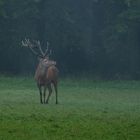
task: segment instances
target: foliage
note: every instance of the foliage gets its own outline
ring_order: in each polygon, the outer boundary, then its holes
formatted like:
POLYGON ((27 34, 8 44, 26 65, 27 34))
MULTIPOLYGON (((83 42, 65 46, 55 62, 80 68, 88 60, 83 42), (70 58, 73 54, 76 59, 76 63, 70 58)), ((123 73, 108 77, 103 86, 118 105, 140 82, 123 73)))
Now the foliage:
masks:
POLYGON ((50 42, 50 46, 53 51, 52 58, 56 60, 60 68, 62 73, 70 73, 89 72, 110 78, 118 75, 121 77, 125 76, 133 78, 133 79, 140 78, 140 66, 139 62, 140 56, 140 48, 139 50, 140 43, 139 39, 140 33, 140 4, 139 0, 110 0, 106 1, 102 0, 88 0, 88 2, 84 0, 66 0, 68 1, 63 0, 59 1, 55 0, 28 0, 24 1, 14 0, 0 0, 0 41, 1 45, 0 50, 0 66, 1 64, 0 72, 6 72, 18 74, 29 73, 34 70, 36 59, 25 49, 20 47, 21 45, 21 40, 26 37, 40 40, 45 50, 47 40, 50 42))

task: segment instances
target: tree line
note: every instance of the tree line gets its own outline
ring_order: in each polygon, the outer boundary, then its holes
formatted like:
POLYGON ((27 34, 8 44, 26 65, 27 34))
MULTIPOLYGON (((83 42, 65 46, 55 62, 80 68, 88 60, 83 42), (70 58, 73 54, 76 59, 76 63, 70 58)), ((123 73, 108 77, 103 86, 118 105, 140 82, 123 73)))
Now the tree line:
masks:
POLYGON ((14 0, 0 0, 0 71, 2 73, 22 74, 29 73, 33 73, 36 66, 37 60, 29 51, 28 49, 21 47, 21 41, 26 37, 32 39, 40 40, 43 48, 45 49, 48 40, 49 41, 52 52, 51 58, 57 61, 58 66, 62 74, 89 73, 103 77, 110 78, 127 78, 140 79, 140 25, 140 0, 110 0, 106 1, 102 0, 52 0, 28 0, 24 1, 14 0))

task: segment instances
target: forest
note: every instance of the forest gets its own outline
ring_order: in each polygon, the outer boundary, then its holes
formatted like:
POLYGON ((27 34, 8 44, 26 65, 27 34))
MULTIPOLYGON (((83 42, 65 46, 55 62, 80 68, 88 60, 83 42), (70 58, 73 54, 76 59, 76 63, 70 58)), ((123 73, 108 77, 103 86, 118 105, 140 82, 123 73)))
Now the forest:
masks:
POLYGON ((140 0, 0 0, 0 140, 140 140, 140 0), (33 52, 40 49, 40 58, 33 54, 33 52), (50 61, 46 50, 47 46, 51 52, 50 61))
POLYGON ((91 74, 94 76, 98 76, 102 78, 129 79, 140 79, 140 4, 140 0, 87 0, 28 0, 24 1, 16 0, 0 0, 0 73, 9 74, 30 74, 34 73, 38 60, 29 50, 21 46, 21 41, 26 38, 40 40, 43 49, 46 49, 47 40, 50 44, 50 48, 52 51, 51 59, 55 60, 60 71, 61 75, 70 74, 91 74))

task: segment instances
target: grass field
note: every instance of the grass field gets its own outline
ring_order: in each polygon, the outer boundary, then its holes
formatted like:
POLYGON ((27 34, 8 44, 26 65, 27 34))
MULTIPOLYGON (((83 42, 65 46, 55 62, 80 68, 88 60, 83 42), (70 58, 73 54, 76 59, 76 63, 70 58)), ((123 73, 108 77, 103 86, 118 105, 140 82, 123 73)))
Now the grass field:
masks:
POLYGON ((0 79, 0 140, 140 140, 140 81, 97 81, 85 79, 61 79, 59 85, 59 104, 55 106, 55 94, 51 95, 50 101, 48 105, 41 105, 39 102, 39 95, 38 90, 34 81, 32 78, 14 77, 5 77, 1 76, 0 79))

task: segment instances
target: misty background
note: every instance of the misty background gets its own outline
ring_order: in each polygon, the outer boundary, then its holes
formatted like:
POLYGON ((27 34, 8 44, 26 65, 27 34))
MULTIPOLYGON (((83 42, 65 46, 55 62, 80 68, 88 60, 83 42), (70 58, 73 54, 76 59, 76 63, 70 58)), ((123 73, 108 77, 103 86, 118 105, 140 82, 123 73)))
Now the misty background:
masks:
POLYGON ((78 74, 90 74, 102 78, 140 79, 140 0, 90 0, 28 0, 24 1, 18 0, 0 0, 0 73, 9 74, 33 74, 38 61, 37 59, 27 48, 21 47, 21 42, 25 37, 27 38, 40 40, 44 51, 48 40, 52 51, 51 59, 57 61, 57 67, 59 68, 61 75, 78 74))

